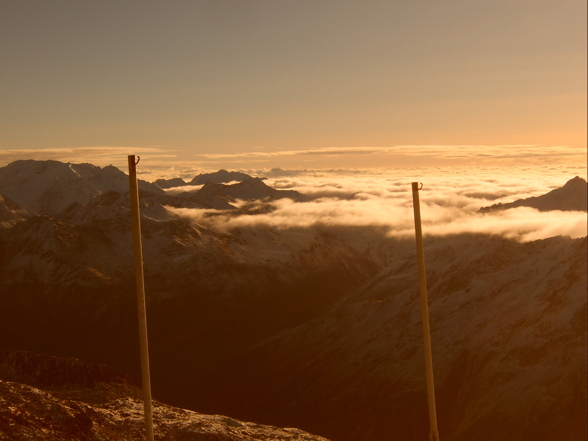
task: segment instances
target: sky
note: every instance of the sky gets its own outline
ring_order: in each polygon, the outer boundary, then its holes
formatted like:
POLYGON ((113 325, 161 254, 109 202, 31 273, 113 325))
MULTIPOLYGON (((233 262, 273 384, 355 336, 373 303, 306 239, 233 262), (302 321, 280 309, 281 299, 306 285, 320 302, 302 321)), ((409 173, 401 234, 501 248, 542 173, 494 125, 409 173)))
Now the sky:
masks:
POLYGON ((75 1, 1 0, 0 9, 0 165, 26 158, 124 165, 128 154, 137 154, 162 170, 285 168, 322 169, 331 168, 548 164, 586 164, 587 116, 587 6, 585 0, 417 0, 413 1, 379 0, 206 0, 153 2, 129 0, 75 1))

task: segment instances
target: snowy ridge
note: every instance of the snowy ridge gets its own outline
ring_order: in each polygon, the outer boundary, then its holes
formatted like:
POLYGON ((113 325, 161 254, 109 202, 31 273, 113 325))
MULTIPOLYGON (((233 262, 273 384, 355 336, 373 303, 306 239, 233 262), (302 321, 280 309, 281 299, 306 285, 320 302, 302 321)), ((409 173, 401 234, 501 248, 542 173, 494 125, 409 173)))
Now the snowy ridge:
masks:
MULTIPOLYGON (((559 237, 527 244, 483 237, 466 236, 459 238, 431 241, 427 244, 429 298, 440 430, 445 439, 460 440, 584 439, 586 431, 586 238, 574 240, 559 237), (540 430, 534 422, 538 416, 542 422, 540 430)), ((414 256, 398 257, 354 295, 320 318, 283 332, 239 355, 241 361, 236 369, 228 369, 220 374, 229 393, 248 398, 247 407, 233 406, 231 412, 242 417, 293 423, 305 422, 307 430, 317 430, 334 439, 385 439, 386 434, 394 432, 403 439, 426 439, 426 425, 417 421, 427 421, 420 312, 414 256), (283 394, 290 397, 288 409, 275 409, 269 404, 283 394)))
MULTIPOLYGON (((113 205, 114 194, 124 195, 128 194, 129 181, 126 174, 112 166, 102 168, 87 164, 67 164, 55 161, 41 161, 27 160, 14 162, 5 167, 0 168, 0 194, 4 194, 22 208, 33 214, 59 217, 78 223, 85 219, 110 216, 104 210, 115 209, 115 213, 121 213, 121 207, 128 207, 128 197, 121 199, 113 205)), ((300 200, 303 196, 296 191, 276 190, 264 184, 262 180, 241 173, 221 171, 215 174, 199 175, 201 179, 206 179, 206 184, 198 191, 167 195, 158 185, 140 181, 142 208, 151 211, 150 217, 157 219, 168 218, 164 206, 180 208, 211 208, 217 210, 232 210, 237 208, 234 204, 237 200, 252 201, 285 198, 300 200), (227 185, 213 182, 241 180, 236 184, 227 185)), ((8 212, 14 208, 2 208, 0 215, 9 219, 8 212)), ((173 179, 169 185, 175 185, 180 182, 173 179)), ((13 225, 10 220, 6 220, 7 224, 13 225)))
MULTIPOLYGON (((127 175, 111 165, 103 168, 88 164, 67 164, 55 161, 20 160, 0 168, 0 192, 13 200, 31 213, 54 216, 73 203, 87 204, 93 198, 109 191, 128 192, 129 185, 127 175)), ((160 188, 144 181, 140 183, 140 188, 156 194, 164 194, 160 188)))
POLYGON ((516 200, 510 203, 501 203, 479 209, 482 213, 519 207, 528 207, 535 208, 541 211, 559 210, 564 211, 588 211, 588 182, 577 176, 569 181, 562 187, 555 189, 543 195, 529 198, 516 200))

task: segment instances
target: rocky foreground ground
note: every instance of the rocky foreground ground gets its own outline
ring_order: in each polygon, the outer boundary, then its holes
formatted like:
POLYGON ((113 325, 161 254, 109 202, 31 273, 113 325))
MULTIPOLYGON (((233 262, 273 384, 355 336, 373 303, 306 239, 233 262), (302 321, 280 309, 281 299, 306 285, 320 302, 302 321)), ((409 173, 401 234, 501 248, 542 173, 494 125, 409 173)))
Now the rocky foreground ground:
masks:
MULTIPOLYGON (((5 351, 0 354, 0 440, 91 441, 117 441, 144 440, 143 403, 140 390, 131 379, 104 366, 89 365, 75 359, 69 359, 18 351, 5 351)), ((256 440, 279 441, 328 441, 323 437, 312 435, 294 428, 280 428, 241 421, 218 415, 206 415, 170 406, 154 400, 154 415, 155 439, 170 441, 250 441, 256 440)))

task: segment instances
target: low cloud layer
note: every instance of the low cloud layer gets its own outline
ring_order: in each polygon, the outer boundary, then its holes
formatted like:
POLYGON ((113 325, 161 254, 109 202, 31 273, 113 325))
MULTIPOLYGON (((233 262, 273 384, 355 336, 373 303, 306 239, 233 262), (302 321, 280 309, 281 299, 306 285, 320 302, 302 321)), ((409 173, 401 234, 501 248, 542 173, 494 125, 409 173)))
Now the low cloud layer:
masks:
POLYGON ((318 173, 274 177, 267 180, 268 184, 281 189, 294 189, 316 198, 307 202, 296 202, 286 199, 270 202, 273 211, 264 214, 236 216, 231 213, 215 212, 215 216, 210 216, 211 210, 171 209, 177 215, 191 218, 195 222, 210 228, 225 230, 262 226, 277 228, 306 228, 320 226, 367 226, 384 227, 391 236, 414 236, 414 223, 411 188, 411 182, 426 182, 420 193, 424 235, 445 235, 465 233, 496 234, 524 241, 540 239, 560 235, 582 237, 587 235, 586 212, 542 212, 525 207, 483 214, 477 212, 482 206, 540 195, 565 184, 572 176, 563 176, 561 172, 536 174, 529 170, 519 174, 507 173, 503 170, 479 170, 450 174, 442 170, 424 172, 418 170, 398 172, 396 176, 388 174, 318 173))
POLYGON ((450 145, 398 145, 392 146, 328 147, 291 150, 278 150, 269 148, 224 152, 195 151, 191 149, 178 149, 167 146, 103 146, 35 149, 5 149, 0 152, 0 167, 18 159, 52 159, 66 162, 79 163, 84 162, 102 166, 111 164, 123 170, 127 169, 127 155, 132 154, 141 156, 142 161, 137 173, 142 179, 151 180, 180 177, 188 180, 200 173, 216 171, 221 168, 249 172, 256 169, 269 177, 292 176, 292 169, 306 168, 316 170, 368 168, 372 171, 380 167, 392 168, 409 167, 447 167, 451 166, 476 167, 483 166, 518 167, 523 165, 529 167, 569 164, 586 165, 586 149, 565 146, 506 145, 490 146, 450 145))
POLYGON ((222 163, 234 163, 243 166, 273 162, 289 167, 296 163, 309 163, 315 168, 322 168, 326 166, 353 167, 375 167, 382 165, 389 167, 424 166, 469 166, 492 165, 511 166, 524 164, 529 165, 572 163, 583 164, 586 160, 586 149, 564 146, 510 145, 487 146, 483 145, 398 145, 390 146, 326 147, 310 149, 288 150, 264 150, 224 153, 204 153, 197 155, 204 161, 209 161, 211 165, 222 163))
MULTIPOLYGON (((335 148, 270 153, 273 158, 326 155, 339 156, 395 154, 420 158, 432 157, 443 158, 501 158, 519 162, 517 166, 475 166, 344 169, 238 169, 254 176, 266 177, 266 183, 274 188, 296 190, 312 198, 309 202, 297 203, 287 200, 274 201, 271 213, 244 216, 215 212, 215 217, 205 210, 172 210, 177 214, 216 229, 244 228, 264 225, 279 228, 347 225, 384 227, 394 236, 413 235, 411 181, 425 184, 421 193, 424 234, 441 235, 469 232, 504 235, 522 240, 533 240, 557 235, 586 236, 586 213, 566 212, 540 212, 525 207, 481 215, 478 211, 481 207, 541 195, 561 186, 576 175, 586 178, 585 162, 575 161, 586 152, 571 148, 558 147, 537 149, 533 146, 518 146, 514 149, 478 146, 445 148, 441 146, 421 146, 411 149, 407 146, 388 147, 335 148), (576 159, 564 165, 559 161, 563 158, 576 159), (528 164, 527 158, 535 158, 539 164, 528 164)), ((0 152, 0 162, 6 163, 19 159, 51 159, 74 163, 89 162, 102 166, 112 164, 125 171, 127 154, 141 155, 140 178, 150 180, 181 177, 188 181, 204 170, 194 161, 180 161, 167 149, 156 147, 139 148, 123 147, 84 147, 25 150, 4 150, 0 152)), ((235 156, 259 157, 269 153, 235 154, 235 156)), ((198 188, 183 187, 175 191, 194 190, 198 188)))

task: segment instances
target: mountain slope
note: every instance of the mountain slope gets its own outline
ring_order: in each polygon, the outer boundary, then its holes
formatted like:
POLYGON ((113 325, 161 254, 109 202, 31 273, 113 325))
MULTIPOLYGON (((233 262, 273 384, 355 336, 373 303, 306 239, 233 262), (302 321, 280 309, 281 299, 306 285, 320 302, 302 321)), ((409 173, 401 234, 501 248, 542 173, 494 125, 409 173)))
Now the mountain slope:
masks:
POLYGON ((479 211, 483 213, 493 211, 519 207, 528 207, 535 208, 540 211, 560 210, 563 211, 588 211, 588 183, 583 179, 579 177, 575 177, 567 182, 563 187, 558 188, 540 196, 516 200, 510 203, 501 203, 486 207, 482 207, 479 211))
MULTIPOLYGON (((430 240, 426 246, 431 324, 440 434, 442 438, 454 441, 507 439, 512 440, 586 440, 586 238, 574 240, 559 237, 526 244, 495 238, 465 236, 460 238, 430 240)), ((285 331, 242 353, 210 382, 224 385, 223 389, 215 389, 216 405, 239 417, 295 425, 338 440, 384 440, 391 433, 403 440, 425 439, 427 435, 427 411, 416 258, 411 254, 400 257, 360 290, 327 314, 307 323, 285 331), (286 396, 283 406, 271 405, 286 396), (239 405, 246 396, 248 405, 239 405)))
MULTIPOLYGON (((142 226, 146 285, 153 359, 154 390, 171 403, 183 404, 193 393, 187 385, 201 380, 205 372, 213 371, 235 352, 277 332, 322 314, 376 273, 382 262, 379 251, 388 241, 369 229, 337 232, 305 230, 243 229, 239 232, 221 234, 178 218, 155 219, 146 208, 142 226)), ((128 208, 98 210, 95 206, 96 217, 74 218, 76 222, 36 216, 0 233, 0 348, 20 348, 76 357, 109 364, 135 375, 138 358, 131 230, 128 208)), ((97 198, 116 205, 123 196, 112 193, 97 198)))
MULTIPOLYGON (((64 441, 95 440, 128 441, 145 439, 142 393, 130 380, 104 366, 88 365, 77 360, 12 351, 0 353, 0 440, 29 440, 64 441)), ((262 439, 270 441, 329 441, 324 438, 306 433, 297 429, 283 429, 240 421, 217 415, 204 415, 153 401, 155 438, 173 441, 187 440, 250 441, 262 439)))
MULTIPOLYGON (((274 198, 295 196, 272 189, 256 178, 233 184, 206 184, 201 190, 173 195, 140 190, 145 277, 154 394, 175 405, 283 426, 295 426, 339 440, 380 441, 393 434, 406 441, 426 438, 427 423, 414 240, 391 237, 387 228, 340 226, 282 228, 257 225, 255 217, 274 198), (228 231, 198 224, 202 218, 229 211, 232 216, 249 216, 243 226, 228 231), (188 211, 167 208, 200 208, 195 222, 188 211)), ((586 364, 586 239, 553 238, 524 244, 494 236, 466 235, 427 238, 426 249, 441 436, 446 441, 547 439, 585 440, 586 364)), ((93 178, 72 179, 68 185, 55 186, 54 201, 73 200, 66 208, 50 215, 33 215, 0 229, 0 349, 20 348, 104 363, 140 379, 129 198, 127 189, 111 190, 123 173, 112 169, 113 179, 92 192, 93 178)), ((68 165, 43 164, 38 175, 52 178, 47 169, 83 174, 68 165)), ((132 409, 139 404, 123 399, 120 409, 132 409)), ((19 187, 4 180, 5 187, 19 187)))
MULTIPOLYGON (((19 160, 0 168, 0 193, 6 195, 23 208, 34 214, 54 216, 73 203, 87 204, 94 197, 109 191, 128 192, 129 185, 128 176, 113 166, 109 166, 102 168, 89 164, 75 164, 52 161, 19 160)), ((157 194, 163 194, 162 190, 155 185, 142 181, 138 184, 141 189, 157 194)))
POLYGON ((13 201, 0 193, 0 228, 7 228, 12 226, 24 220, 30 216, 30 214, 13 201))

